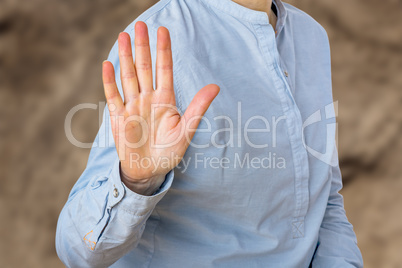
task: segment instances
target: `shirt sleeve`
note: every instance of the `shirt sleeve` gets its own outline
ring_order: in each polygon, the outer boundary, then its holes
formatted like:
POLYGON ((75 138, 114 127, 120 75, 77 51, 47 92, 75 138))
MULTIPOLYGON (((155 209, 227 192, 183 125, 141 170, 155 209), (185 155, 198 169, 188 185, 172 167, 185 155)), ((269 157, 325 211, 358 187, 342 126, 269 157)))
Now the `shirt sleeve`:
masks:
MULTIPOLYGON (((357 240, 352 226, 347 219, 344 207, 343 197, 339 192, 342 188, 342 179, 339 164, 330 168, 331 189, 324 218, 320 228, 319 234, 318 243, 312 263, 312 267, 335 267, 363 267, 363 262, 361 253, 357 245, 357 240)), ((338 159, 337 153, 335 148, 335 157, 338 159)))
MULTIPOLYGON (((136 246, 141 237, 147 221, 156 205, 163 197, 170 187, 173 180, 173 169, 166 175, 164 183, 152 196, 143 196, 132 191, 123 184, 120 177, 120 164, 114 142, 110 125, 110 116, 107 106, 104 111, 103 122, 92 147, 86 168, 72 189, 58 220, 56 235, 56 248, 58 256, 67 267, 108 267, 136 246)), ((108 60, 112 62, 115 68, 116 80, 121 95, 120 67, 116 43, 110 52, 108 60)), ((133 31, 129 31, 133 42, 133 31)))
POLYGON ((73 188, 58 220, 56 236, 56 248, 59 257, 67 267, 107 267, 116 261, 137 245, 140 239, 147 220, 156 205, 166 193, 170 187, 173 179, 173 170, 168 173, 162 186, 151 196, 143 196, 132 191, 123 184, 120 178, 120 163, 114 145, 103 147, 99 145, 103 137, 104 123, 101 128, 95 141, 85 170, 73 188))

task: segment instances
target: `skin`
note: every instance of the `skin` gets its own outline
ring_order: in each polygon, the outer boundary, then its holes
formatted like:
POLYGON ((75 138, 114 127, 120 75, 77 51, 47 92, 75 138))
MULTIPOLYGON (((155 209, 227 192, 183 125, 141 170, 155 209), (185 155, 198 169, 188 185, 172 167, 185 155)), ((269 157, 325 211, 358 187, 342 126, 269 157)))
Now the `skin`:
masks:
MULTIPOLYGON (((170 34, 166 27, 159 27, 157 33, 156 84, 153 88, 151 55, 150 51, 148 31, 146 24, 140 21, 135 24, 135 38, 134 43, 135 63, 133 59, 130 36, 126 33, 120 33, 118 38, 120 67, 120 73, 124 97, 124 101, 118 90, 115 78, 115 72, 112 63, 108 61, 103 61, 102 75, 105 94, 110 114, 112 131, 120 163, 120 173, 122 182, 131 190, 141 195, 151 195, 160 187, 169 171, 179 164, 186 151, 203 115, 219 92, 219 87, 214 84, 207 85, 198 91, 183 115, 180 115, 176 107, 173 83, 173 67, 170 34), (132 164, 133 155, 137 159, 146 159, 143 165, 132 164), (152 144, 170 144, 160 149, 152 144), (163 159, 163 166, 159 161, 163 159)), ((276 18, 270 9, 272 1, 250 0, 236 0, 237 3, 256 10, 268 12, 271 24, 276 23, 276 18)))
POLYGON ((135 64, 133 60, 130 36, 126 33, 120 33, 118 38, 121 78, 124 97, 124 102, 118 91, 115 79, 115 74, 112 62, 104 61, 102 74, 105 93, 111 120, 112 131, 120 161, 121 180, 132 190, 142 195, 151 195, 163 183, 165 175, 180 162, 189 144, 202 117, 219 91, 219 87, 214 84, 207 85, 197 93, 182 117, 176 108, 175 95, 173 85, 173 68, 170 36, 168 30, 164 27, 158 27, 157 37, 156 85, 153 89, 152 66, 147 25, 140 21, 135 24, 135 64), (130 159, 133 155, 148 159, 147 165, 130 165, 130 159), (152 145, 151 140, 158 144, 172 144, 164 148, 156 148, 152 145), (164 165, 157 165, 159 159, 164 159, 164 165), (140 142, 142 138, 146 143, 140 142))

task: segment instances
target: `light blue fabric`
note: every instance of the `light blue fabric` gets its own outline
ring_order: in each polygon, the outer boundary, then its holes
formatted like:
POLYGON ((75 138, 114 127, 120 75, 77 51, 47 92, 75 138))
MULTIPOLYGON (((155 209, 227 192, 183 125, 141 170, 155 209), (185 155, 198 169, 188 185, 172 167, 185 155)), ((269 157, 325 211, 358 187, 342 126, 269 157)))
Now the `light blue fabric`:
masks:
MULTIPOLYGON (((155 61, 156 31, 159 26, 166 26, 171 33, 174 65, 174 82, 177 106, 183 113, 197 91, 209 83, 220 85, 221 91, 205 115, 183 160, 175 169, 169 172, 162 187, 152 196, 142 196, 131 191, 122 184, 119 173, 119 163, 110 129, 110 121, 107 109, 104 114, 104 120, 91 151, 87 167, 73 188, 58 221, 56 243, 57 253, 67 267, 217 267, 308 267, 312 261, 313 267, 362 267, 362 259, 352 227, 345 215, 342 196, 338 193, 342 185, 335 144, 335 113, 332 97, 329 41, 325 30, 310 16, 289 4, 276 0, 278 19, 275 33, 266 13, 248 9, 228 0, 162 0, 139 17, 124 30, 134 39, 134 23, 139 20, 146 22, 149 28, 152 56, 155 61)), ((120 92, 118 48, 115 43, 108 58, 114 65, 120 92)))

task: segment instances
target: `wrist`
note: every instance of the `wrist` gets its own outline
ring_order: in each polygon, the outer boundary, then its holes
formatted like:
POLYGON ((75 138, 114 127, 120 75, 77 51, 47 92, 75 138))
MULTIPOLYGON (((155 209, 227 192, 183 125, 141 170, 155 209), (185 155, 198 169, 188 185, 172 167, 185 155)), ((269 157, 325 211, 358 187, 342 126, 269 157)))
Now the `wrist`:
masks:
POLYGON ((121 180, 125 185, 128 188, 132 191, 136 193, 141 195, 150 196, 154 194, 160 187, 164 181, 165 177, 165 175, 156 175, 148 178, 144 178, 140 180, 134 180, 125 174, 125 172, 120 168, 120 176, 121 180))

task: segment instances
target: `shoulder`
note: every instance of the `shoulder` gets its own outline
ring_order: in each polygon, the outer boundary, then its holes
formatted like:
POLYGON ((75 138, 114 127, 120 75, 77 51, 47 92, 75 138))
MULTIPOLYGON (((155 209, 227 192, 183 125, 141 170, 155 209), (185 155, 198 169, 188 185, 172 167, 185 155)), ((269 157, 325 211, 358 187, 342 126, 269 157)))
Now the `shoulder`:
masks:
POLYGON ((134 28, 135 23, 138 21, 142 21, 146 23, 147 23, 148 27, 153 26, 153 22, 159 17, 173 8, 174 4, 177 0, 160 0, 152 6, 146 10, 136 18, 128 25, 124 31, 130 33, 131 33, 134 28))
MULTIPOLYGON (((123 31, 129 34, 131 38, 131 42, 134 43, 134 27, 137 21, 141 21, 145 22, 148 27, 150 42, 151 43, 156 41, 156 31, 159 26, 166 26, 169 30, 169 25, 172 25, 177 18, 180 17, 180 2, 184 0, 160 0, 152 6, 146 10, 125 27, 123 31)), ((118 44, 116 40, 109 54, 109 59, 118 58, 118 44)))
POLYGON ((134 28, 134 26, 137 21, 141 21, 145 22, 150 30, 156 30, 160 26, 164 26, 170 28, 167 26, 176 24, 183 19, 183 9, 185 5, 186 0, 161 0, 149 8, 140 15, 132 22, 128 25, 124 31, 131 34, 134 28))
POLYGON ((288 3, 282 2, 287 12, 287 23, 288 23, 299 32, 302 32, 306 34, 312 34, 319 37, 323 38, 327 40, 328 36, 326 31, 324 27, 310 15, 298 8, 288 3))

